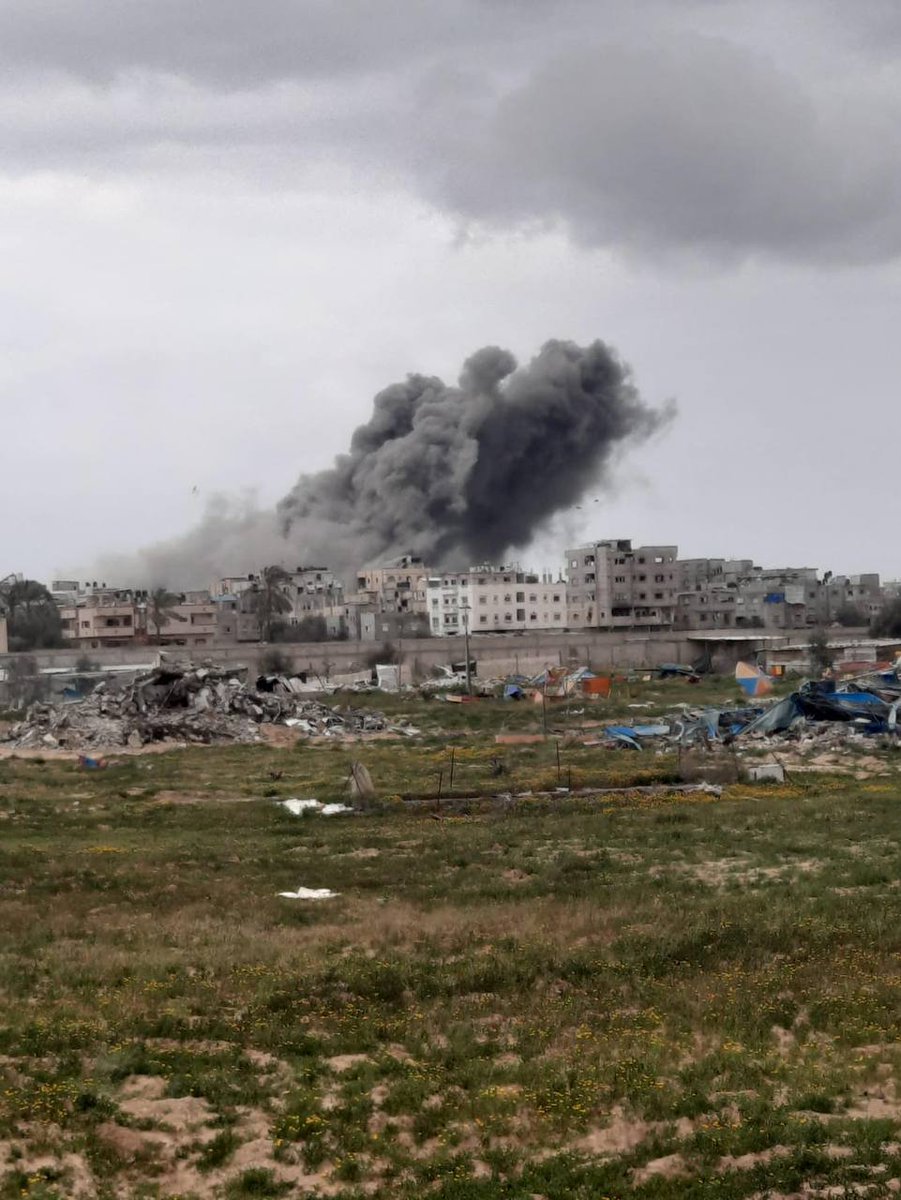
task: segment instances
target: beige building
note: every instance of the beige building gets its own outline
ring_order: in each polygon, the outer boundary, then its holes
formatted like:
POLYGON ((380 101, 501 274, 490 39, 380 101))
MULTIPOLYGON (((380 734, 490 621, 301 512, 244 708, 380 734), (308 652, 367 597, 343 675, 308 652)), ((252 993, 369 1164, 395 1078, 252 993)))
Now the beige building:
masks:
MULTIPOLYGON (((183 593, 180 603, 173 605, 167 620, 161 626, 159 632, 159 645, 193 647, 211 645, 218 638, 218 607, 206 591, 183 593)), ((147 621, 146 600, 141 611, 141 626, 144 639, 157 643, 157 629, 147 621)))
POLYGON ((194 647, 212 644, 218 637, 218 610, 207 592, 190 592, 181 595, 158 632, 148 619, 148 592, 99 588, 95 590, 75 594, 74 601, 68 598, 59 606, 64 642, 87 650, 153 643, 194 647))
POLYGON ((570 628, 673 628, 679 589, 678 548, 673 545, 634 547, 627 538, 593 543, 566 551, 567 585, 567 623, 570 628))
POLYGON ((358 572, 356 583, 358 593, 366 598, 376 611, 388 613, 415 613, 426 614, 428 610, 428 591, 430 575, 434 573, 416 556, 406 555, 389 565, 364 569, 358 572))
POLYGON ((138 612, 133 592, 109 589, 80 596, 75 603, 66 603, 60 606, 63 639, 67 642, 85 648, 96 649, 135 644, 139 631, 138 612))

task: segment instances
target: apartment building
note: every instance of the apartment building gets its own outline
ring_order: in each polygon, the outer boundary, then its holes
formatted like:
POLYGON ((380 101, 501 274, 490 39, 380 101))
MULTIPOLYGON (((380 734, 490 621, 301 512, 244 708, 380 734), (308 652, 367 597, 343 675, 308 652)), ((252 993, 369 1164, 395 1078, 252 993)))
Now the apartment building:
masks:
POLYGON ((108 588, 104 585, 86 585, 87 591, 79 589, 76 583, 75 590, 58 588, 59 581, 53 581, 53 593, 55 597, 64 595, 64 603, 58 603, 64 641, 80 647, 94 649, 132 645, 136 643, 139 626, 135 594, 132 590, 108 588))
POLYGON ((878 573, 869 573, 852 576, 834 576, 827 573, 822 590, 821 614, 826 623, 830 623, 849 610, 856 610, 862 618, 862 624, 869 624, 880 614, 890 593, 890 586, 883 587, 878 573))
POLYGON ((190 592, 179 595, 176 602, 167 608, 165 617, 158 629, 152 622, 149 611, 149 592, 142 590, 108 588, 105 584, 69 585, 72 581, 53 581, 52 591, 59 606, 64 642, 87 650, 145 644, 175 645, 193 647, 212 644, 218 637, 218 609, 207 592, 190 592))
POLYGON ((464 572, 448 573, 430 578, 428 583, 429 625, 432 636, 455 636, 463 633, 467 624, 471 633, 479 633, 564 628, 566 623, 566 586, 563 580, 554 580, 549 573, 539 574, 523 571, 518 565, 500 566, 481 565, 464 572))
POLYGON ((633 547, 630 539, 616 539, 591 543, 566 551, 567 589, 567 623, 570 628, 673 628, 680 582, 677 563, 678 547, 671 545, 633 547))
POLYGON ((358 594, 365 597, 375 610, 382 613, 414 613, 427 614, 428 587, 430 578, 434 573, 416 555, 404 555, 393 563, 385 566, 366 568, 358 572, 356 583, 358 594))

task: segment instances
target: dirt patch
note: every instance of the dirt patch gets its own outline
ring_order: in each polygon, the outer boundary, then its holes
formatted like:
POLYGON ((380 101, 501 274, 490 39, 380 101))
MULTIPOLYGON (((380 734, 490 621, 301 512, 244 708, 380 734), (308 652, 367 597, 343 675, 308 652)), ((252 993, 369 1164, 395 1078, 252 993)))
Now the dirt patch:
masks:
POLYGON ((634 1169, 631 1173, 633 1182, 637 1185, 643 1184, 655 1177, 670 1179, 686 1177, 690 1172, 687 1162, 681 1154, 676 1153, 650 1161, 642 1167, 634 1169))
POLYGON ((777 1049, 780 1055, 784 1057, 789 1055, 796 1045, 796 1037, 791 1031, 774 1024, 771 1031, 776 1043, 777 1049))
POLYGON ((356 1066, 362 1063, 368 1063, 372 1061, 367 1054, 345 1054, 331 1057, 325 1060, 326 1064, 330 1070, 336 1073, 343 1073, 352 1069, 356 1066))
POLYGON ((621 1109, 615 1109, 610 1123, 603 1128, 590 1130, 587 1135, 575 1144, 575 1149, 586 1151, 594 1155, 622 1155, 630 1152, 643 1142, 652 1131, 653 1127, 650 1123, 640 1120, 627 1118, 621 1109))
POLYGON ((161 1147, 161 1140, 152 1133, 132 1129, 107 1121, 96 1128, 96 1137, 123 1162, 133 1162, 139 1159, 156 1156, 161 1147))
POLYGON ((506 882, 513 883, 522 883, 527 881, 530 877, 527 873, 517 868, 511 868, 506 870, 502 873, 502 877, 506 882))
POLYGON ((258 797, 248 796, 238 796, 218 793, 196 794, 184 793, 172 790, 163 790, 156 793, 153 798, 153 804, 158 805, 200 805, 214 803, 246 803, 254 801, 258 797))
POLYGON ((136 1120, 150 1121, 178 1134, 198 1130, 207 1124, 215 1115, 206 1100, 192 1096, 176 1098, 168 1097, 148 1098, 133 1094, 120 1098, 120 1110, 136 1120))
POLYGON ((731 1170, 751 1170, 760 1165, 764 1165, 778 1158, 789 1156, 792 1152, 790 1147, 778 1145, 759 1152, 751 1152, 737 1156, 728 1155, 721 1158, 718 1163, 716 1169, 719 1175, 731 1170))
POLYGON ((154 1100, 161 1099, 165 1094, 167 1085, 165 1079, 155 1076, 133 1075, 127 1077, 120 1088, 120 1098, 127 1100, 154 1100))

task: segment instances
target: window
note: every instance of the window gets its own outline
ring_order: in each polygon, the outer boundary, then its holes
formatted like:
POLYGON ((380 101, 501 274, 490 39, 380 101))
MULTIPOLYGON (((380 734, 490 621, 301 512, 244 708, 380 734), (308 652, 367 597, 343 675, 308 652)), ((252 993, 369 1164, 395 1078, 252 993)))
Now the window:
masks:
POLYGON ((516 592, 516 599, 517 603, 523 603, 525 599, 525 592, 516 592))
POLYGON ((479 604, 484 606, 487 602, 487 597, 483 595, 479 596, 479 604))
POLYGON ((516 617, 517 621, 521 622, 525 622, 525 610, 520 608, 516 610, 516 617))
POLYGON ((665 595, 661 592, 654 592, 654 600, 663 600, 665 595))
POLYGON ((487 617, 485 614, 481 614, 479 619, 481 624, 486 624, 487 622, 487 617))
POLYGON ((642 583, 646 581, 646 576, 645 574, 641 574, 639 575, 638 576, 638 581, 642 583))
POLYGON ((510 623, 512 620, 512 616, 509 612, 504 614, 504 619, 505 623, 510 623))
POLYGON ((625 583, 627 578, 623 575, 618 575, 620 576, 615 576, 615 583, 625 583))
POLYGON ((585 583, 591 583, 595 582, 596 578, 595 573, 585 574, 585 583))
POLYGON ((504 603, 510 603, 511 601, 511 594, 508 593, 504 595, 504 603))
POLYGON ((529 597, 529 602, 532 603, 537 603, 537 594, 530 594, 529 597))
POLYGON ((553 597, 553 602, 558 603, 560 602, 560 594, 554 594, 553 597))
POLYGON ((586 555, 584 558, 584 565, 593 565, 595 562, 595 555, 586 555))
POLYGON ((560 613, 555 613, 553 617, 554 621, 560 622, 561 618, 561 617, 560 613))
POLYGON ((530 621, 537 621, 537 613, 533 612, 531 612, 529 617, 530 621))
POLYGON ((579 564, 577 559, 572 559, 571 562, 571 568, 575 569, 576 568, 577 568, 579 564))

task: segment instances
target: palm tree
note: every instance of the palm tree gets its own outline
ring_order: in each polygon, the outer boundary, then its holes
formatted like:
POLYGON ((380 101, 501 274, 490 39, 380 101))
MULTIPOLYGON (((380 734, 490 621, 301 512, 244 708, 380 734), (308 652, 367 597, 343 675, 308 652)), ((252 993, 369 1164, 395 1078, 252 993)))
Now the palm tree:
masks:
POLYGON ((151 592, 147 604, 147 622, 155 628, 157 645, 161 645, 161 636, 162 626, 174 620, 183 622, 187 620, 185 616, 178 612, 175 606, 179 604, 182 598, 163 587, 158 587, 151 592))
POLYGON ((287 572, 281 566, 270 566, 263 569, 258 582, 248 594, 248 606, 256 615, 258 620, 260 640, 268 642, 271 638, 273 626, 278 616, 291 611, 292 603, 285 590, 290 578, 287 572))
POLYGON ((37 648, 52 648, 62 645, 62 624, 58 608, 47 588, 37 581, 8 576, 0 582, 0 614, 7 616, 10 647, 16 650, 29 650, 37 648))

